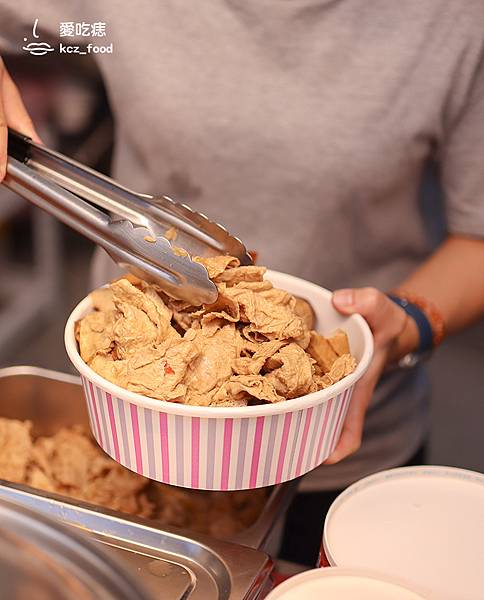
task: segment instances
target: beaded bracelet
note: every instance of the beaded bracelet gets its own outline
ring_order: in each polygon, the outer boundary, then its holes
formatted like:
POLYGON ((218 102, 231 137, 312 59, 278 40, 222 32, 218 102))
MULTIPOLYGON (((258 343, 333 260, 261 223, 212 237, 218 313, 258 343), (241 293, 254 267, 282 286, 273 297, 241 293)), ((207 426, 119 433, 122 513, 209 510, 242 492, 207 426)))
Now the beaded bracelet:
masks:
POLYGON ((432 347, 435 348, 443 341, 445 334, 445 326, 443 317, 439 309, 431 301, 424 297, 399 289, 392 295, 418 308, 425 316, 430 326, 432 334, 432 347))

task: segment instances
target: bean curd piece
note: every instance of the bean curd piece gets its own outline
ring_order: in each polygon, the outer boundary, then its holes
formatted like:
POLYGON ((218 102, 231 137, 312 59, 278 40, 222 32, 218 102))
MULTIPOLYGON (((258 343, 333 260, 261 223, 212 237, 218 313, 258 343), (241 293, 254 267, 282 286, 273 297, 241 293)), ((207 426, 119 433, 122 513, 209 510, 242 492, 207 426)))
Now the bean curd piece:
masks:
POLYGON ((175 227, 171 227, 164 233, 164 237, 168 240, 171 241, 175 241, 177 237, 177 231, 175 227))
POLYGON ((347 354, 340 357, 339 356, 333 364, 329 372, 322 377, 321 382, 322 387, 325 388, 336 383, 354 371, 356 367, 356 360, 351 355, 347 354))
POLYGON ((23 422, 15 420, 9 420, 0 418, 0 478, 17 483, 23 483, 25 477, 32 446, 31 437, 32 424, 28 421, 23 422))
POLYGON ((288 399, 299 397, 310 392, 312 387, 314 371, 313 365, 313 361, 305 351, 296 343, 292 343, 282 348, 275 354, 271 357, 270 362, 277 367, 268 374, 266 379, 273 384, 278 394, 288 399), (277 366, 279 362, 281 366, 277 366))
POLYGON ((329 337, 327 339, 331 347, 338 356, 341 356, 346 354, 350 354, 350 350, 348 338, 346 333, 340 329, 338 329, 329 337))
POLYGON ((311 331, 310 336, 310 342, 308 348, 308 352, 317 363, 323 372, 324 373, 328 372, 338 356, 331 346, 328 340, 314 331, 311 331))
POLYGON ((113 348, 115 339, 114 326, 116 322, 116 313, 111 309, 106 311, 100 311, 91 313, 79 322, 77 336, 79 341, 80 353, 84 361, 88 363, 98 354, 105 355, 109 353, 113 348))
POLYGON ((262 282, 266 269, 265 267, 251 266, 242 266, 230 269, 229 269, 222 272, 222 273, 213 279, 217 283, 223 282, 230 286, 243 282, 262 282))
POLYGON ((316 320, 315 314, 313 309, 309 302, 302 298, 296 297, 295 308, 294 307, 295 312, 304 322, 307 328, 310 330, 314 329, 315 324, 316 320))

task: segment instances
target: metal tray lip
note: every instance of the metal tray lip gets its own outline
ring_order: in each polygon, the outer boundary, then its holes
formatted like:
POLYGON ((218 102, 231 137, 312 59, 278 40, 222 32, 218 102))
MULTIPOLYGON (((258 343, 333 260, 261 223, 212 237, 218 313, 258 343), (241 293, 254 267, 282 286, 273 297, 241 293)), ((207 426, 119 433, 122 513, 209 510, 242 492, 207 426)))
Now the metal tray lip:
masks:
MULTIPOLYGON (((131 525, 135 528, 147 530, 179 539, 183 539, 196 543, 209 551, 213 550, 213 545, 228 545, 233 546, 241 544, 228 540, 222 540, 203 534, 171 526, 158 527, 153 525, 153 520, 124 513, 76 499, 34 488, 24 484, 14 483, 0 478, 0 496, 2 489, 6 488, 25 497, 42 498, 41 502, 49 503, 60 507, 64 506, 70 511, 95 515, 100 518, 105 518, 110 521, 119 521, 131 525)), ((133 540, 127 540, 110 535, 111 539, 118 539, 133 542, 133 540)), ((247 546, 249 550, 259 551, 258 549, 247 546)), ((90 529, 91 533, 103 534, 90 529)), ((71 526, 85 528, 71 524, 71 526)))
MULTIPOLYGON (((279 511, 271 517, 265 513, 275 506, 274 510, 287 507, 300 480, 296 479, 274 486, 259 517, 247 528, 234 535, 232 539, 222 540, 259 550, 270 534, 273 526, 281 514, 279 511), (269 527, 262 530, 262 523, 270 522, 269 527)), ((81 380, 79 376, 69 374, 34 366, 24 365, 0 367, 0 378, 29 376, 43 378, 64 383, 75 385, 82 388, 81 380)), ((102 513, 106 512, 129 521, 130 514, 115 511, 85 502, 75 501, 102 513)), ((52 494, 52 496, 71 505, 73 500, 66 496, 52 494)), ((35 493, 43 491, 16 483, 22 489, 35 493)), ((162 531, 183 531, 176 528, 163 526, 162 531)), ((142 519, 153 527, 154 519, 142 519)), ((142 520, 141 516, 132 518, 142 520)), ((4 481, 0 479, 0 485, 4 481)), ((193 532, 189 532, 191 537, 193 532)))
MULTIPOLYGON (((161 534, 165 534, 179 539, 183 538, 189 541, 193 541, 209 550, 212 549, 207 545, 207 541, 211 544, 212 538, 203 534, 188 532, 174 527, 158 528, 153 526, 150 521, 144 518, 118 512, 104 507, 100 507, 80 500, 73 499, 57 494, 49 493, 42 490, 38 490, 27 485, 15 483, 0 479, 0 490, 7 488, 15 491, 12 493, 24 497, 41 498, 43 502, 61 507, 65 505, 68 509, 78 513, 93 514, 100 518, 104 518, 110 521, 121 521, 139 529, 146 529, 161 534)), ((219 544, 235 545, 231 542, 213 539, 214 544, 219 544)), ((97 533, 93 529, 91 533, 97 533)), ((114 538, 117 536, 110 536, 114 538)))
POLYGON ((34 366, 24 365, 16 365, 14 366, 0 367, 0 379, 3 378, 15 376, 29 376, 42 377, 48 379, 70 384, 81 385, 81 381, 79 376, 34 366))

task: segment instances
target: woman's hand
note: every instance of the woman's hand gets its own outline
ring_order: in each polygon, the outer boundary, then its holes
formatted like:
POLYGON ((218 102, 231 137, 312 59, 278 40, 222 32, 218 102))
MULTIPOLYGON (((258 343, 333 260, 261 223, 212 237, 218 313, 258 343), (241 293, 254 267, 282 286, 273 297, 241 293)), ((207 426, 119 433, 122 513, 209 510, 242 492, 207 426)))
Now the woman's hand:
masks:
POLYGON ((7 154, 8 126, 40 143, 40 140, 36 132, 32 122, 26 110, 17 87, 11 78, 1 58, 0 59, 0 183, 5 176, 7 159, 7 154))
POLYGON ((376 385, 386 365, 398 359, 414 349, 418 343, 418 331, 415 323, 402 308, 397 305, 381 292, 373 288, 337 290, 333 295, 333 304, 338 311, 346 315, 359 312, 367 321, 373 333, 375 346, 373 359, 367 372, 356 384, 338 445, 327 460, 325 464, 334 464, 358 450, 361 444, 364 421, 365 415, 376 385))

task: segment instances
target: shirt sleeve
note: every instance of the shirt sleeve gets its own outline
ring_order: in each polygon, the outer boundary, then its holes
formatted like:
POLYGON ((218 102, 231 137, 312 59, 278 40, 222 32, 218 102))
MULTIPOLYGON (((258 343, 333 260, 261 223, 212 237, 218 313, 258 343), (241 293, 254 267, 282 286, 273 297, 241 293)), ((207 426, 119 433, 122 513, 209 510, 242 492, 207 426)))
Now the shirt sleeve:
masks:
POLYGON ((484 51, 481 50, 470 77, 468 92, 458 114, 445 132, 440 154, 440 164, 441 180, 444 194, 447 223, 449 233, 465 235, 484 239, 484 51))

